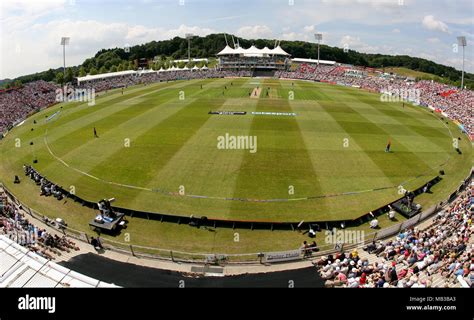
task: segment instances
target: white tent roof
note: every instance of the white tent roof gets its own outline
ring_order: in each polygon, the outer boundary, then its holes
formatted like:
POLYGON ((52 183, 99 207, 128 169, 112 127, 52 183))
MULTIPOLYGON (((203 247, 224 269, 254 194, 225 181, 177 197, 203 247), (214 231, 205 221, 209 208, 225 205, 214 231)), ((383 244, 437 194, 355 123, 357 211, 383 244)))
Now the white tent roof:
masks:
POLYGON ((266 47, 263 49, 259 49, 253 45, 250 48, 246 49, 240 47, 235 49, 231 48, 232 47, 226 46, 220 53, 216 54, 219 56, 232 55, 239 55, 250 56, 250 57, 254 56, 275 55, 288 56, 290 55, 286 52, 279 46, 274 49, 268 49, 270 48, 266 47))
POLYGON ((204 66, 200 69, 203 70, 208 70, 208 67, 206 66, 204 66))
POLYGON ((196 65, 191 69, 194 70, 199 70, 199 69, 196 65))
POLYGON ((264 54, 270 54, 268 55, 272 54, 273 51, 267 47, 266 47, 260 51, 264 54))
POLYGON ((235 49, 234 50, 233 54, 241 55, 244 54, 248 53, 248 49, 242 48, 243 47, 239 47, 235 49))
POLYGON ((236 50, 227 45, 220 53, 217 54, 220 55, 228 55, 235 54, 234 51, 236 50))
POLYGON ((272 50, 272 54, 275 55, 282 55, 289 56, 289 54, 284 51, 281 47, 282 46, 280 46, 276 47, 276 48, 272 50))
POLYGON ((263 50, 258 49, 258 48, 253 45, 248 49, 244 51, 246 52, 244 54, 245 56, 254 57, 259 57, 264 55, 263 50))
POLYGON ((78 273, 50 261, 23 247, 2 235, 0 239, 0 288, 10 287, 13 288, 67 288, 71 287, 76 288, 97 288, 116 287, 115 285, 109 284, 78 273))
POLYGON ((246 50, 250 53, 256 52, 260 52, 263 50, 261 50, 256 47, 254 46, 256 45, 252 45, 249 49, 246 50))

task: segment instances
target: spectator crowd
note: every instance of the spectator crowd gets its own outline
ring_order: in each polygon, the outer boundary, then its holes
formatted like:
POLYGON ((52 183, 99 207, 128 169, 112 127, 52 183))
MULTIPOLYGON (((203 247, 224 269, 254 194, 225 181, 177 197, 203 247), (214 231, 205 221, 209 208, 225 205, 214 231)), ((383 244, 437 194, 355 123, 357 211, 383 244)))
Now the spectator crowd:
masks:
MULTIPOLYGON (((30 222, 21 210, 21 206, 18 206, 9 200, 7 196, 4 192, 0 191, 0 235, 5 235, 11 240, 27 248, 45 258, 51 260, 65 252, 78 251, 79 249, 74 242, 70 240, 65 236, 60 237, 56 234, 52 234, 46 231, 46 229, 39 228, 30 222)), ((45 217, 43 217, 44 222, 50 225, 54 225, 56 223, 45 217)))
POLYGON ((4 132, 9 129, 14 125, 23 120, 29 115, 51 105, 55 102, 57 86, 53 84, 43 81, 38 81, 26 84, 20 88, 13 89, 0 93, 0 133, 4 132))
POLYGON ((150 84, 160 82, 165 82, 179 80, 211 79, 231 77, 251 77, 252 73, 249 71, 229 71, 209 70, 187 71, 181 71, 174 71, 147 73, 117 77, 99 80, 95 80, 81 83, 80 87, 88 89, 93 89, 97 92, 100 92, 118 88, 126 88, 130 86, 142 84, 150 84))
MULTIPOLYGON (((363 248, 368 254, 363 258, 357 249, 350 252, 330 255, 314 263, 328 287, 404 287, 429 287, 433 285, 434 276, 441 277, 446 285, 456 284, 472 287, 474 280, 473 245, 472 236, 474 229, 472 222, 474 189, 472 185, 446 209, 440 212, 429 227, 424 230, 411 228, 400 233, 396 238, 386 242, 375 242, 363 248)), ((473 111, 474 92, 470 90, 463 91, 451 86, 430 81, 422 81, 414 82, 396 77, 387 77, 380 75, 371 75, 361 72, 359 76, 347 75, 348 68, 339 66, 326 66, 310 67, 303 65, 294 71, 278 71, 274 77, 323 82, 346 86, 351 86, 378 93, 383 93, 389 88, 400 90, 414 89, 420 91, 420 104, 446 114, 463 125, 467 133, 474 137, 473 111)), ((40 229, 29 222, 19 207, 9 201, 5 194, 0 192, 0 233, 45 257, 51 259, 62 251, 78 250, 74 243, 64 237, 49 234, 45 229, 40 229)), ((9 90, 0 92, 0 134, 23 120, 29 115, 55 103, 58 86, 44 81, 37 81, 9 90)), ((116 77, 81 83, 80 88, 93 89, 97 92, 143 84, 181 80, 235 77, 252 77, 252 71, 197 70, 199 71, 182 71, 156 72, 116 77)), ((60 187, 55 185, 42 176, 31 167, 24 166, 25 175, 34 180, 41 190, 41 195, 53 196, 59 200, 63 198, 60 187)), ((313 247, 309 245, 307 251, 316 251, 315 242, 313 247)), ((45 222, 52 222, 45 218, 45 222)))
POLYGON ((472 219, 474 207, 474 186, 472 185, 444 210, 440 212, 425 230, 420 230, 415 227, 402 232, 394 239, 384 242, 374 242, 362 249, 367 252, 364 259, 356 248, 351 253, 341 253, 324 257, 315 263, 321 276, 325 280, 328 287, 377 288, 393 287, 404 288, 415 288, 437 286, 449 286, 474 287, 474 262, 473 258, 474 248, 472 219))
MULTIPOLYGON (((430 81, 422 81, 414 82, 398 77, 387 77, 383 75, 370 75, 361 68, 351 68, 337 65, 333 66, 322 65, 315 67, 302 64, 294 71, 277 71, 274 77, 281 78, 315 81, 355 87, 374 92, 383 93, 389 90, 400 92, 405 92, 410 89, 420 91, 419 102, 422 106, 431 107, 439 112, 444 112, 447 116, 463 125, 467 133, 473 137, 474 133, 473 112, 474 92, 470 90, 461 90, 451 86, 430 81), (349 72, 356 70, 356 74, 349 72)), ((49 106, 55 103, 57 86, 43 81, 37 81, 25 85, 20 88, 0 92, 0 132, 4 132, 24 119, 32 113, 49 106)), ((208 70, 156 72, 142 73, 83 82, 78 86, 82 89, 94 89, 96 93, 118 88, 125 88, 133 85, 182 80, 234 77, 252 77, 252 71, 223 71, 215 69, 208 70)))

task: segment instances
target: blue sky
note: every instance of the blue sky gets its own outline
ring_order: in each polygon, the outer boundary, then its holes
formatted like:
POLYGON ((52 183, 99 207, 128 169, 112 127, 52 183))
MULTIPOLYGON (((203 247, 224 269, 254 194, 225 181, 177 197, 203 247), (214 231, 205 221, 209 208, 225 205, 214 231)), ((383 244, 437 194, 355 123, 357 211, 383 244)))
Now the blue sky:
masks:
POLYGON ((456 36, 467 36, 469 46, 466 52, 466 69, 474 73, 474 1, 469 0, 270 0, 122 0, 7 0, 0 3, 0 78, 13 77, 60 66, 62 62, 62 50, 59 44, 60 36, 71 36, 71 44, 68 48, 68 65, 78 65, 102 48, 121 47, 143 43, 153 40, 164 40, 190 32, 199 35, 226 32, 248 38, 261 38, 314 41, 314 32, 324 33, 324 44, 371 53, 406 54, 425 58, 460 69, 462 61, 461 51, 455 51, 456 36))

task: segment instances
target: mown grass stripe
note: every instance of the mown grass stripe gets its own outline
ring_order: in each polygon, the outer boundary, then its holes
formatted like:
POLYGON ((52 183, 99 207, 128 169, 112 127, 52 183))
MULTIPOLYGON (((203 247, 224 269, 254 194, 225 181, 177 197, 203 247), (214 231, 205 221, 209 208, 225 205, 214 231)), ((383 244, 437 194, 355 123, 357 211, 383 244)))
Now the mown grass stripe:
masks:
MULTIPOLYGON (((245 198, 254 197, 258 199, 265 198, 298 198, 315 194, 324 194, 318 182, 318 178, 308 153, 304 147, 305 143, 295 117, 254 116, 249 134, 258 138, 259 151, 255 154, 246 153, 239 172, 233 198, 245 198), (296 191, 294 195, 289 193, 290 186, 294 187, 296 191), (268 166, 269 162, 273 165, 268 166)), ((284 214, 289 215, 296 208, 289 202, 269 205, 241 203, 232 205, 231 216, 242 216, 251 218, 251 210, 257 210, 263 214, 267 212, 273 216, 281 219, 284 214)), ((259 99, 256 111, 260 112, 265 111, 293 112, 288 100, 259 99)), ((272 81, 265 80, 262 86, 275 85, 272 81)), ((318 210, 324 210, 324 202, 320 202, 318 210)))
MULTIPOLYGON (((220 116, 214 116, 209 118, 205 125, 201 127, 163 167, 152 181, 148 183, 149 188, 166 190, 170 192, 177 192, 180 185, 184 187, 187 197, 177 197, 173 199, 174 204, 182 207, 184 211, 189 211, 188 207, 201 208, 204 213, 209 210, 216 214, 227 217, 231 206, 231 201, 224 200, 232 198, 237 177, 236 173, 240 168, 244 155, 248 151, 236 150, 217 150, 217 137, 229 133, 241 135, 247 135, 250 129, 251 121, 246 117, 220 116), (223 200, 208 199, 217 197, 223 200), (189 154, 194 154, 190 158, 189 154)), ((235 111, 234 106, 228 106, 223 100, 222 104, 214 101, 213 107, 222 110, 235 111)), ((147 195, 143 193, 133 201, 137 204, 149 201, 147 195)), ((249 112, 256 107, 256 102, 252 101, 245 107, 249 112)), ((206 111, 203 107, 202 112, 206 111)))
POLYGON ((100 137, 104 138, 110 133, 118 132, 121 125, 148 112, 160 107, 164 104, 173 101, 178 101, 178 93, 170 90, 162 93, 158 96, 149 97, 142 101, 130 105, 123 108, 115 109, 115 106, 109 106, 107 111, 107 116, 99 118, 93 117, 93 119, 85 117, 83 121, 78 122, 74 120, 70 121, 73 123, 63 123, 63 130, 59 129, 48 131, 48 141, 53 147, 55 154, 61 157, 67 156, 72 150, 91 143, 103 142, 106 139, 95 139, 93 135, 93 128, 96 128, 100 137), (64 132, 67 128, 67 134, 64 132), (53 133, 50 136, 49 132, 53 133))
MULTIPOLYGON (((411 133, 415 137, 423 141, 431 149, 443 152, 455 151, 451 147, 452 139, 448 130, 440 122, 438 128, 422 128, 405 123, 407 118, 408 120, 413 121, 419 125, 424 125, 413 116, 412 116, 410 112, 405 112, 401 110, 394 110, 394 104, 380 103, 373 105, 361 102, 364 106, 371 107, 376 114, 382 114, 391 117, 392 114, 401 115, 405 115, 405 117, 399 117, 395 119, 398 125, 385 125, 384 127, 386 132, 392 133, 395 135, 411 133), (438 139, 430 139, 433 138, 446 138, 445 143, 438 139)), ((367 119, 371 120, 371 115, 364 115, 367 119)), ((355 101, 359 101, 357 97, 354 97, 355 101)))
MULTIPOLYGON (((156 176, 156 175, 166 164, 206 122, 209 116, 206 112, 202 112, 202 106, 200 100, 191 100, 188 102, 184 101, 179 109, 174 113, 159 123, 155 123, 135 137, 131 142, 131 148, 121 148, 106 157, 90 170, 89 173, 95 176, 104 176, 119 183, 140 186, 147 186, 156 176), (132 162, 133 164, 133 175, 127 170, 132 162), (118 159, 127 159, 127 161, 121 161, 118 159), (145 153, 147 158, 142 158, 145 153)), ((131 194, 127 198, 129 202, 138 195, 137 193, 131 194)), ((77 184, 82 184, 86 182, 84 178, 80 178, 77 184)))

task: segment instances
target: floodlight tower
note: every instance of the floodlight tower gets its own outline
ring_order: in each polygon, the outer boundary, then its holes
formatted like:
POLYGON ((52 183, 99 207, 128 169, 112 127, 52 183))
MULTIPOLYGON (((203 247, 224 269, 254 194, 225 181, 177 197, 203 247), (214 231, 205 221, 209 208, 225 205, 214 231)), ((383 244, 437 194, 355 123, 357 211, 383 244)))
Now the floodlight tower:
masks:
POLYGON ((70 38, 68 37, 62 37, 61 40, 61 44, 63 47, 63 67, 64 77, 63 81, 65 82, 66 76, 66 59, 65 48, 68 44, 69 46, 70 38))
POLYGON ((465 36, 461 36, 457 38, 458 42, 458 46, 461 46, 463 49, 463 56, 462 71, 462 75, 461 90, 464 90, 464 86, 465 68, 465 48, 467 45, 467 41, 465 36))
POLYGON ((185 36, 188 41, 188 64, 192 63, 191 62, 191 42, 192 38, 196 37, 195 36, 194 34, 189 33, 188 32, 185 36))
POLYGON ((318 43, 318 67, 320 63, 320 44, 323 38, 323 37, 322 33, 318 33, 314 35, 316 36, 315 37, 318 43))

